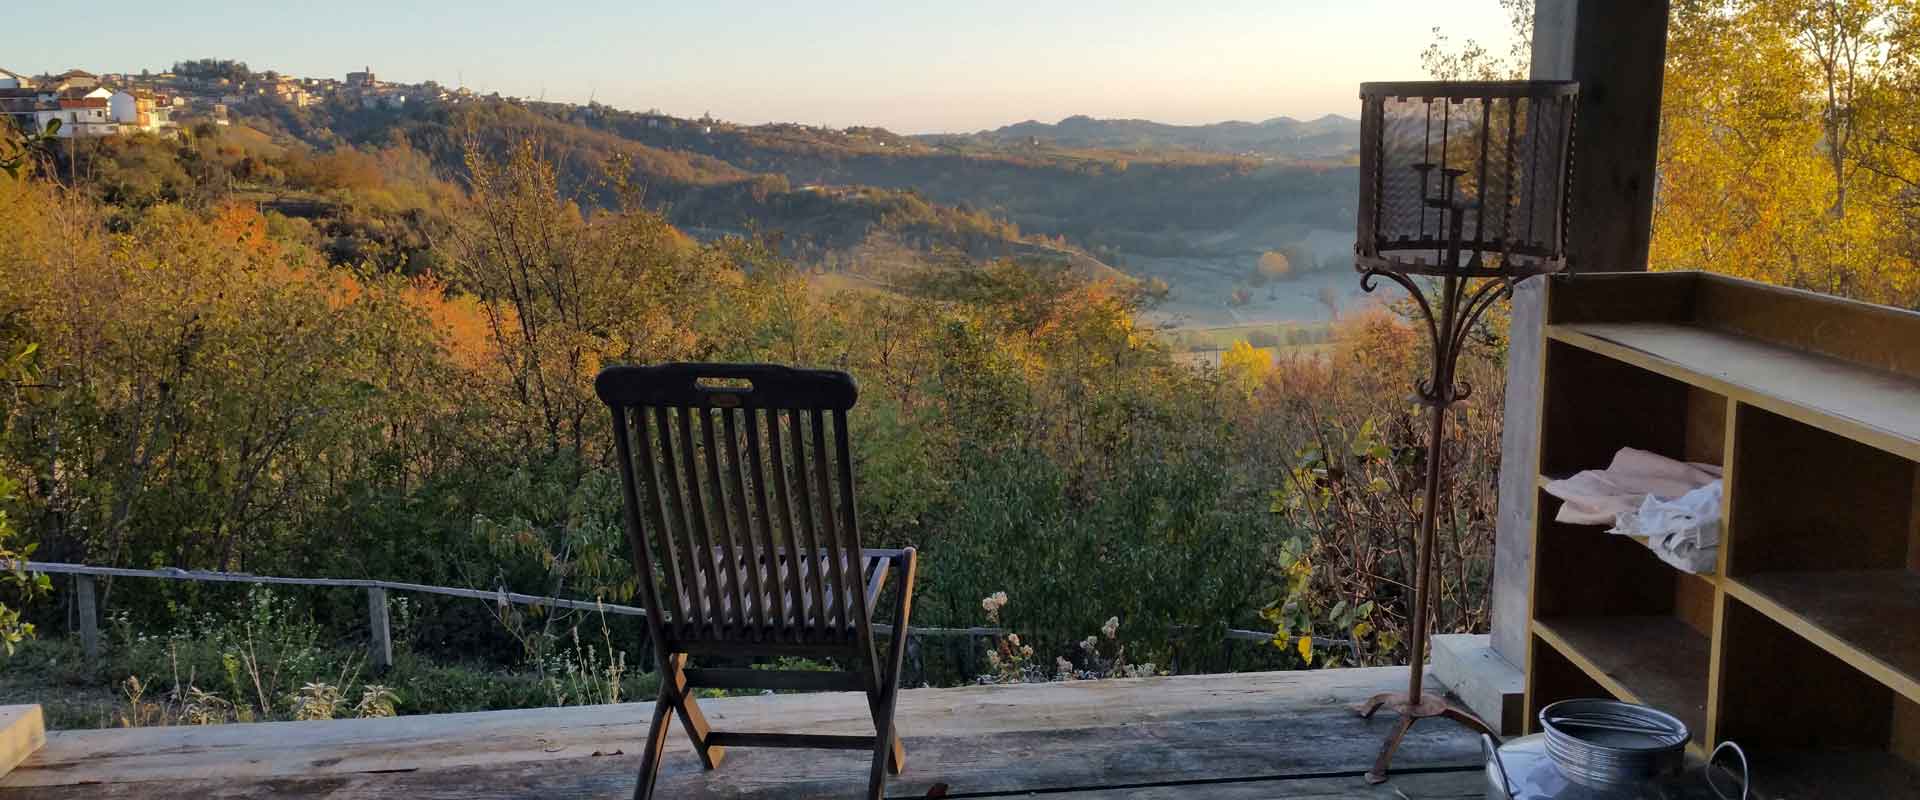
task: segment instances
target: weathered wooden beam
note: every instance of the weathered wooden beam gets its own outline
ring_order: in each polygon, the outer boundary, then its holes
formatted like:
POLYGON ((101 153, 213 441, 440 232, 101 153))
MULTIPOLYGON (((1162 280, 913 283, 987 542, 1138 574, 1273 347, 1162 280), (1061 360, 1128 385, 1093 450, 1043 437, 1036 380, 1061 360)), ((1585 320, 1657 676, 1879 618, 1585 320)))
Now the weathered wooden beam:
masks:
MULTIPOLYGON (((1535 79, 1575 79, 1582 84, 1577 122, 1568 242, 1570 271, 1645 271, 1650 240, 1669 3, 1665 0, 1536 0, 1531 73, 1535 79)), ((1512 664, 1524 664, 1540 419, 1539 390, 1543 366, 1544 284, 1538 280, 1523 283, 1512 300, 1499 491, 1493 595, 1493 646, 1512 664)))
MULTIPOLYGON (((649 703, 410 716, 387 719, 65 731, 51 734, 46 750, 0 783, 0 799, 56 797, 53 786, 74 786, 72 797, 124 784, 124 795, 189 794, 201 784, 259 788, 288 782, 284 795, 298 797, 290 782, 308 786, 404 772, 455 774, 466 770, 553 760, 584 766, 620 750, 633 760, 611 767, 631 779, 648 726, 649 703)), ((1210 770, 1199 757, 1191 762, 1209 778, 1272 775, 1304 753, 1312 769, 1364 768, 1393 718, 1360 721, 1342 701, 1405 685, 1405 667, 1388 667, 1165 677, 901 691, 897 713, 901 736, 916 753, 903 780, 942 781, 924 748, 929 737, 957 738, 964 744, 1010 753, 1011 735, 1036 731, 1081 731, 1085 742, 1099 741, 1105 732, 1151 722, 1254 721, 1266 727, 1260 738, 1270 749, 1255 772, 1236 775, 1225 762, 1210 770), (1332 748, 1323 760, 1311 751, 1332 748)), ((867 709, 844 694, 816 693, 713 698, 702 703, 716 722, 735 729, 869 736, 874 727, 867 709)), ((699 771, 690 741, 676 731, 667 741, 667 769, 699 771)), ((746 767, 773 751, 737 750, 721 773, 751 777, 758 771, 746 767)), ((1435 725, 1430 741, 1457 739, 1477 759, 1477 743, 1462 729, 1435 725)), ((800 754, 850 759, 854 785, 863 786, 866 754, 800 754)), ((1445 764, 1405 753, 1396 764, 1404 768, 1445 764)))
POLYGON ((74 588, 77 619, 84 655, 90 661, 97 661, 100 655, 100 643, 99 620, 97 610, 96 584, 93 576, 83 574, 75 576, 74 588))
POLYGON ((0 778, 4 778, 8 773, 45 744, 44 717, 40 706, 35 705, 0 706, 0 778))
POLYGON ((386 590, 380 587, 367 587, 367 591, 370 631, 370 663, 378 670, 384 671, 392 666, 393 660, 389 613, 386 590))
MULTIPOLYGON (((936 728, 920 735, 905 731, 915 755, 912 767, 886 784, 889 797, 924 797, 940 785, 950 794, 974 797, 1089 792, 1165 785, 1175 790, 1163 796, 1205 799, 1208 782, 1269 782, 1269 794, 1235 793, 1227 797, 1293 797, 1292 780, 1334 780, 1353 790, 1319 796, 1383 797, 1377 793, 1361 794, 1362 774, 1392 718, 1361 721, 1342 704, 1319 702, 1294 712, 1267 717, 1113 722, 1096 726, 949 736, 936 728)), ((472 799, 521 797, 596 798, 623 796, 633 790, 639 740, 637 736, 620 746, 609 740, 590 755, 532 761, 493 760, 473 767, 442 767, 245 780, 193 778, 177 781, 35 787, 36 798, 184 796, 203 798, 245 797, 269 791, 281 797, 472 799)), ((656 796, 698 800, 795 800, 857 796, 866 783, 869 753, 746 748, 731 751, 722 769, 706 771, 686 748, 669 748, 656 796)), ((1479 745, 1469 733, 1446 725, 1412 732, 1396 764, 1409 773, 1445 771, 1480 777, 1479 745)), ((304 752, 309 762, 319 754, 309 747, 304 752)), ((0 788, 0 800, 18 796, 0 788)), ((1045 714, 1044 704, 1027 712, 1045 714)))

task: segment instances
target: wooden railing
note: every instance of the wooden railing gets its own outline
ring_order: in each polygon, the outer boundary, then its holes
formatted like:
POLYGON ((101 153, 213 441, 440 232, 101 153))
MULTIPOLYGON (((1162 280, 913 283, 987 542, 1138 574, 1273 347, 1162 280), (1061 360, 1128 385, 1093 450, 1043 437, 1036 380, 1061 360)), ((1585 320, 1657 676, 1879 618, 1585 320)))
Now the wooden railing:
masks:
MULTIPOLYGON (((431 594, 486 600, 501 604, 572 609, 641 617, 649 613, 644 608, 598 601, 539 596, 501 590, 487 590, 369 579, 285 577, 201 570, 120 568, 51 562, 26 561, 23 567, 30 572, 74 575, 75 606, 83 649, 89 659, 99 658, 100 639, 95 577, 104 576, 211 582, 288 585, 363 589, 367 595, 370 636, 370 663, 381 669, 392 665, 392 646, 387 595, 389 591, 431 594)), ((995 627, 952 628, 909 626, 909 635, 932 637, 987 637, 1005 635, 1006 629, 995 627)), ((1225 639, 1267 642, 1274 638, 1271 632, 1227 629, 1225 639)), ((1315 647, 1351 647, 1349 640, 1315 637, 1315 647)), ((892 635, 894 626, 876 623, 873 627, 877 634, 892 635)), ((0 568, 12 569, 16 564, 0 560, 0 568)))

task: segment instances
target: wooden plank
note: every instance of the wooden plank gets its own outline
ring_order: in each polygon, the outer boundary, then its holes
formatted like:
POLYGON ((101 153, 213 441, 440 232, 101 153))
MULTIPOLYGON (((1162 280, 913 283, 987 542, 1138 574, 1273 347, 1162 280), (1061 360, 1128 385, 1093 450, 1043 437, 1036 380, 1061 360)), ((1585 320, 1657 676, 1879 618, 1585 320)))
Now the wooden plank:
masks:
MULTIPOLYGON (((519 762, 588 758, 593 752, 636 752, 645 735, 651 703, 316 722, 280 722, 182 728, 109 729, 53 732, 45 750, 0 783, 5 790, 80 784, 226 779, 271 780, 401 770, 453 770, 519 762)), ((1367 751, 1344 768, 1364 767, 1392 719, 1386 714, 1367 724, 1352 717, 1343 703, 1404 686, 1404 667, 1170 677, 901 691, 897 709, 900 734, 917 750, 929 735, 987 740, 1022 731, 1095 730, 1159 722, 1259 720, 1282 732, 1295 719, 1321 719, 1359 726, 1318 729, 1321 736, 1353 738, 1352 748, 1367 751)), ((874 729, 870 711, 861 693, 818 693, 708 699, 701 704, 712 723, 727 729, 870 735, 874 729)), ((692 766, 691 744, 679 733, 667 738, 668 762, 692 766)), ((738 750, 730 756, 729 769, 745 762, 755 752, 738 750)), ((1276 752, 1298 749, 1304 737, 1277 744, 1276 752)), ((920 753, 908 774, 922 774, 927 761, 920 753)), ((1433 725, 1433 732, 1456 730, 1451 726, 1433 725)), ((1403 757, 1396 765, 1419 766, 1403 757)))
MULTIPOLYGON (((621 457, 640 462, 639 482, 644 484, 644 491, 634 487, 634 503, 645 497, 646 523, 651 534, 640 532, 640 541, 630 543, 636 550, 636 564, 646 564, 651 558, 645 549, 651 544, 658 548, 660 560, 664 562, 665 594, 671 597, 672 628, 668 627, 663 619, 658 627, 662 632, 671 631, 671 638, 678 639, 693 635, 699 600, 698 586, 689 581, 694 574, 689 560, 683 577, 682 560, 676 543, 681 536, 672 525, 684 526, 684 518, 676 517, 671 525, 667 520, 667 511, 663 501, 659 470, 655 466, 656 455, 663 451, 656 449, 650 436, 648 414, 641 408, 634 416, 632 431, 638 440, 638 454, 626 453, 621 457)), ((662 423, 659 428, 661 447, 665 447, 671 434, 662 423)), ((656 410, 655 418, 664 422, 664 417, 656 410)), ((625 430, 616 442, 625 442, 625 430)), ((641 578, 652 586, 649 568, 649 577, 641 578)), ((616 419, 625 416, 616 408, 616 419)), ((631 468, 631 464, 622 464, 623 471, 631 468)))
POLYGON ((705 619, 697 626, 704 631, 704 635, 716 640, 728 639, 726 607, 722 599, 723 575, 714 558, 715 549, 707 524, 704 498, 700 490, 699 470, 696 465, 694 452, 697 448, 690 428, 689 409, 676 407, 673 414, 677 429, 679 464, 677 471, 672 458, 668 458, 668 486, 678 499, 676 510, 686 526, 695 582, 705 587, 705 619))
POLYGON ((370 633, 370 664, 377 669, 382 670, 392 667, 393 657, 388 603, 385 589, 377 587, 369 587, 366 591, 368 606, 370 633))
POLYGON ((45 745, 44 717, 40 705, 11 705, 0 707, 0 778, 4 778, 13 769, 45 745))
POLYGON ((75 592, 76 610, 84 655, 90 661, 97 661, 100 655, 99 618, 97 608, 97 589, 93 575, 81 574, 75 576, 75 592))
POLYGON ((811 616, 802 619, 802 639, 811 640, 827 637, 830 626, 827 607, 830 597, 822 580, 820 565, 812 556, 824 549, 812 508, 812 491, 809 487, 806 439, 802 430, 802 413, 798 410, 789 410, 788 416, 793 475, 793 497, 797 502, 797 514, 801 522, 798 528, 801 534, 800 551, 808 554, 804 571, 810 582, 805 588, 812 590, 806 605, 811 616))
POLYGON ((1674 608, 1673 615, 1703 637, 1710 636, 1713 628, 1714 606, 1718 581, 1714 576, 1704 576, 1674 570, 1674 608))
POLYGON ((1888 751, 1910 764, 1920 764, 1920 705, 1903 697, 1895 697, 1888 751))
POLYGON ((1920 702, 1920 576, 1905 570, 1854 570, 1826 572, 1774 572, 1754 574, 1725 582, 1728 592, 1740 601, 1914 702, 1920 702))
POLYGON ((1726 432, 1729 419, 1727 398, 1699 387, 1689 387, 1686 396, 1686 422, 1683 449, 1680 456, 1683 460, 1724 466, 1726 432))
POLYGON ((1653 706, 1681 718, 1695 735, 1696 747, 1706 730, 1706 704, 1709 657, 1707 639, 1682 622, 1668 616, 1596 617, 1534 620, 1533 632, 1617 698, 1653 706))
POLYGON ((1920 460, 1920 380, 1750 338, 1694 326, 1663 323, 1582 323, 1548 326, 1548 338, 1592 351, 1763 408, 1812 426, 1864 442, 1911 460, 1920 460))
POLYGON ((1693 271, 1666 271, 1655 273, 1639 271, 1613 271, 1555 275, 1547 280, 1546 325, 1601 322, 1660 322, 1683 323, 1693 318, 1696 286, 1707 274, 1693 271))
POLYGON ((1694 324, 1765 340, 1794 349, 1824 354, 1841 360, 1907 376, 1920 377, 1920 350, 1910 345, 1920 333, 1920 313, 1836 296, 1709 273, 1701 273, 1693 304, 1694 324))
POLYGON ((1363 774, 1336 776, 1241 780, 1072 791, 1049 795, 1050 800, 1273 800, 1278 797, 1293 800, 1485 800, 1487 791, 1485 774, 1480 768, 1417 773, 1395 772, 1386 784, 1367 784, 1363 774))
MULTIPOLYGON (((842 634, 851 629, 848 613, 848 594, 850 585, 846 576, 846 561, 850 556, 857 557, 857 548, 850 546, 842 539, 834 494, 830 486, 831 460, 826 444, 824 414, 820 409, 812 409, 809 424, 812 440, 811 467, 815 483, 816 499, 820 505, 819 518, 826 542, 827 572, 831 577, 831 601, 834 630, 842 634)), ((860 589, 852 588, 856 594, 860 589)))
POLYGON ((1522 281, 1510 300, 1508 375, 1505 388, 1493 571, 1491 581, 1491 640, 1494 650, 1514 664, 1524 665, 1529 637, 1526 629, 1531 618, 1533 560, 1539 497, 1541 413, 1546 344, 1543 333, 1547 290, 1545 281, 1522 281))
MULTIPOLYGON (((1123 726, 912 738, 914 761, 906 773, 887 781, 889 797, 925 797, 937 784, 958 795, 1021 794, 1136 786, 1182 779, 1272 779, 1290 776, 1354 776, 1354 765, 1367 763, 1394 721, 1389 715, 1363 721, 1339 704, 1326 704, 1275 718, 1144 722, 1123 726)), ((38 798, 95 797, 249 797, 270 792, 281 797, 323 796, 339 799, 405 798, 616 797, 632 790, 637 758, 614 746, 594 756, 393 772, 315 775, 265 780, 206 779, 36 788, 38 798)), ((657 796, 701 800, 711 798, 790 799, 855 797, 865 785, 871 756, 864 752, 739 749, 716 771, 704 771, 694 759, 670 753, 659 779, 657 796)), ((1475 769, 1480 763, 1479 745, 1472 735, 1454 725, 1417 726, 1405 739, 1395 763, 1400 769, 1475 769)))

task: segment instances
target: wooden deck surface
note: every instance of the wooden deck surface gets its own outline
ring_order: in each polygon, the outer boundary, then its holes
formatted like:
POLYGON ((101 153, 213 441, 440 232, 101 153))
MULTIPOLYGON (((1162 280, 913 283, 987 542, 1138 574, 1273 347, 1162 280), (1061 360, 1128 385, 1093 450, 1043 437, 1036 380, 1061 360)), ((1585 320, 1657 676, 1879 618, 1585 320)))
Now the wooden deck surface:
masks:
MULTIPOLYGON (((1404 686, 1405 669, 1384 668, 1199 676, 905 691, 898 713, 908 756, 907 771, 889 782, 888 797, 1016 797, 1038 792, 1057 800, 1247 799, 1288 797, 1399 800, 1484 797, 1478 745, 1466 730, 1438 720, 1416 725, 1395 762, 1400 774, 1386 785, 1371 788, 1361 778, 1394 720, 1389 712, 1363 722, 1346 707, 1371 693, 1404 686)), ((45 748, 0 781, 0 800, 136 797, 453 798, 616 798, 630 795, 651 701, 621 705, 419 716, 392 719, 52 732, 45 748)), ((678 728, 671 735, 660 796, 678 798, 828 798, 856 796, 864 787, 869 757, 855 752, 734 749, 717 771, 703 772, 678 728)), ((701 703, 717 730, 871 734, 869 709, 857 693, 722 698, 701 703)))

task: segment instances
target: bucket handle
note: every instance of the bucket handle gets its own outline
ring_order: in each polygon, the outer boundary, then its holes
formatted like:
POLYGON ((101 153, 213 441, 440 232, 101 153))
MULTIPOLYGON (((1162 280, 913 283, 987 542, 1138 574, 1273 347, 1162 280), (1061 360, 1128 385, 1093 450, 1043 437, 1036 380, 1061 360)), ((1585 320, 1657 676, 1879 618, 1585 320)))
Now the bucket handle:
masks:
POLYGON ((1730 749, 1738 756, 1740 763, 1740 790, 1737 800, 1748 800, 1751 784, 1748 759, 1742 748, 1731 739, 1723 742, 1714 749, 1707 760, 1705 772, 1706 781, 1721 800, 1735 800, 1735 798, 1724 792, 1715 780, 1715 774, 1713 766, 1723 751, 1730 749))
POLYGON ((1494 766, 1494 775, 1497 779, 1498 783, 1496 787, 1499 791, 1501 797, 1513 800, 1514 796, 1510 780, 1500 756, 1498 744, 1489 734, 1481 733, 1481 742, 1483 756, 1494 766))

